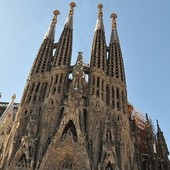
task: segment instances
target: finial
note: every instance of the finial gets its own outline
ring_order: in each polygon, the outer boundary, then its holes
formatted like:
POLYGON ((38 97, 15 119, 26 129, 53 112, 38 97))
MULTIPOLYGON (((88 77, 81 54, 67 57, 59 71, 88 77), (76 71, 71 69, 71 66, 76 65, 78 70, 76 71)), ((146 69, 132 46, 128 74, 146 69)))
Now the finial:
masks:
POLYGON ((56 11, 53 11, 54 16, 53 17, 52 24, 56 24, 57 20, 57 16, 61 14, 60 13, 58 10, 54 10, 56 11))
POLYGON ((73 15, 74 13, 74 7, 76 7, 76 4, 73 2, 71 2, 70 5, 71 8, 70 9, 69 15, 73 15))
POLYGON ((96 24, 95 31, 100 29, 104 30, 103 20, 103 16, 102 18, 103 14, 102 10, 103 6, 104 5, 100 4, 98 6, 98 18, 96 24))
POLYGON ((111 36, 110 43, 116 42, 119 43, 119 39, 116 27, 116 21, 117 15, 114 13, 112 13, 110 17, 112 20, 112 31, 111 36))
POLYGON ((103 13, 102 10, 103 6, 104 5, 100 4, 98 6, 99 11, 98 12, 98 16, 100 19, 103 15, 103 13))
POLYGON ((84 53, 82 52, 78 52, 79 55, 82 55, 84 53))
POLYGON ((60 15, 60 12, 58 10, 54 10, 56 11, 53 11, 53 13, 55 16, 60 15))
POLYGON ((114 13, 112 13, 110 17, 112 20, 112 29, 116 29, 116 21, 117 15, 114 13))
POLYGON ((57 22, 57 16, 61 14, 60 13, 58 10, 57 10, 53 11, 53 13, 54 15, 52 21, 47 32, 46 33, 44 38, 49 38, 54 39, 55 26, 57 22))
POLYGON ((102 9, 103 7, 102 3, 101 5, 100 3, 98 6, 99 9, 102 9))
POLYGON ((16 94, 15 94, 10 98, 13 100, 17 99, 16 98, 16 94))
POLYGON ((68 28, 68 27, 72 29, 73 29, 73 17, 74 11, 74 7, 76 7, 76 4, 73 2, 70 3, 70 8, 69 15, 66 20, 64 28, 68 28))

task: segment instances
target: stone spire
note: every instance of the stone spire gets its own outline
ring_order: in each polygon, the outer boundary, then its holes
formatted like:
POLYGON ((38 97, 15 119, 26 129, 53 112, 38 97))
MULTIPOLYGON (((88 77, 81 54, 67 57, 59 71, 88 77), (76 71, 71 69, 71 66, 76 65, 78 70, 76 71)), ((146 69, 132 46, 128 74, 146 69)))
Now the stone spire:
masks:
POLYGON ((125 84, 126 84, 125 80, 125 76, 123 60, 120 44, 118 34, 117 32, 116 21, 117 16, 114 12, 112 15, 111 13, 112 25, 112 29, 111 33, 109 50, 108 65, 108 75, 111 77, 116 77, 114 78, 119 79, 125 84))
POLYGON ((70 10, 69 15, 66 20, 65 25, 64 27, 67 28, 68 27, 72 29, 73 29, 73 17, 74 11, 74 7, 76 7, 76 5, 73 1, 71 4, 70 2, 70 10))
POLYGON ((102 10, 103 6, 104 5, 100 4, 98 6, 98 18, 96 24, 95 31, 99 29, 105 30, 104 29, 103 18, 103 14, 102 10))
POLYGON ((113 14, 110 15, 112 16, 110 16, 112 20, 112 30, 111 34, 110 43, 115 42, 119 43, 119 39, 117 31, 117 27, 116 20, 117 16, 114 12, 113 14))
POLYGON ((11 102, 9 103, 7 107, 3 113, 0 118, 0 132, 1 136, 0 141, 0 145, 1 151, 0 156, 2 152, 5 152, 5 149, 7 145, 9 136, 10 135, 10 131, 11 131, 14 119, 14 101, 16 97, 15 93, 11 98, 11 102))
POLYGON ((52 56, 53 50, 54 41, 55 31, 55 26, 57 22, 57 16, 61 13, 57 10, 56 9, 53 13, 54 15, 52 21, 48 30, 41 45, 36 58, 34 61, 31 72, 31 75, 42 72, 49 71, 51 67, 52 56))
POLYGON ((148 162, 148 163, 151 168, 152 169, 156 169, 155 155, 154 152, 155 152, 154 149, 154 137, 153 126, 150 119, 149 118, 147 112, 146 115, 146 129, 145 127, 146 133, 147 145, 148 159, 149 157, 148 162))
POLYGON ((54 14, 52 21, 46 34, 44 38, 46 39, 47 38, 54 40, 55 32, 55 26, 57 22, 57 16, 61 14, 60 13, 58 10, 56 10, 52 13, 54 14))
POLYGON ((106 44, 105 34, 104 30, 103 19, 103 15, 102 10, 103 6, 104 5, 100 4, 98 6, 98 16, 97 23, 95 29, 95 35, 94 35, 92 47, 91 60, 90 64, 92 68, 94 67, 99 68, 105 72, 106 70, 106 61, 107 57, 106 44))
POLYGON ((168 157, 169 153, 168 149, 164 136, 163 132, 160 127, 159 124, 158 120, 156 120, 157 122, 157 137, 158 145, 157 143, 158 147, 158 151, 160 155, 162 161, 162 165, 163 169, 168 170, 170 167, 170 165, 168 157))
MULTIPOLYGON (((17 159, 19 159, 18 157, 22 156, 23 155, 17 156, 17 153, 21 154, 22 150, 22 147, 24 147, 24 142, 23 144, 21 140, 25 138, 25 134, 26 128, 29 124, 33 115, 37 115, 32 113, 34 112, 38 113, 36 109, 40 108, 40 106, 45 98, 47 89, 47 85, 48 83, 45 74, 47 72, 49 73, 51 68, 52 54, 53 54, 54 38, 55 27, 57 20, 57 16, 59 15, 59 11, 57 10, 52 14, 54 14, 51 25, 46 34, 41 45, 37 55, 35 59, 26 85, 24 91, 22 99, 20 108, 16 116, 17 121, 13 125, 14 128, 11 129, 11 133, 9 137, 9 141, 13 141, 11 144, 7 143, 8 150, 6 150, 6 152, 3 161, 2 159, 2 164, 7 164, 12 161, 17 160, 16 161, 20 167, 20 164, 17 159), (7 157, 9 162, 7 163, 6 161, 7 157), (43 77, 42 79, 39 77, 43 77), (21 121, 22 123, 19 122, 21 121), (19 131, 20 133, 17 132, 19 131)), ((37 118, 36 121, 40 121, 37 118)), ((31 159, 34 160, 34 158, 31 159)))
POLYGON ((8 127, 9 125, 11 129, 12 126, 12 124, 14 117, 14 112, 13 114, 14 110, 13 112, 14 106, 14 101, 16 97, 16 94, 15 94, 11 97, 11 101, 3 113, 0 118, 0 127, 3 126, 8 127))
POLYGON ((70 10, 68 18, 67 17, 66 22, 63 30, 59 40, 57 44, 56 51, 54 56, 53 65, 52 67, 54 68, 61 65, 68 66, 70 65, 72 50, 73 28, 73 21, 74 7, 76 7, 76 5, 73 1, 71 4, 70 2, 70 10))

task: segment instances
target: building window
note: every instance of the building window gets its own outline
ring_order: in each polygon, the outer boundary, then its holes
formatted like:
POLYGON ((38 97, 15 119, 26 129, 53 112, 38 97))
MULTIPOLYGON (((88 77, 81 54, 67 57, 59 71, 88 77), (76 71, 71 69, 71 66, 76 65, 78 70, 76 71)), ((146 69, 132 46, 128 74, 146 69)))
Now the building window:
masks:
POLYGON ((61 139, 62 141, 66 139, 65 138, 68 136, 66 135, 72 135, 74 142, 77 142, 77 135, 76 128, 72 120, 69 120, 69 121, 65 127, 63 131, 61 139))
POLYGON ((110 89, 108 85, 106 87, 106 102, 108 106, 110 103, 110 89))
POLYGON ((97 87, 99 87, 99 86, 100 82, 99 84, 100 80, 98 76, 97 78, 97 87))

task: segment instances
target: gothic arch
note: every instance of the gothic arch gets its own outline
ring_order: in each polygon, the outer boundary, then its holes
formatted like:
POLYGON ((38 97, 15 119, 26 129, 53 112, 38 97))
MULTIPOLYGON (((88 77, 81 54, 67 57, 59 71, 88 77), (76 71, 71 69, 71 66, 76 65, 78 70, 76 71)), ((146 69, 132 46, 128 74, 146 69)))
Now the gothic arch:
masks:
POLYGON ((27 168, 28 166, 28 161, 26 157, 26 155, 27 154, 23 153, 18 162, 16 165, 16 167, 21 168, 27 168))
POLYGON ((74 142, 77 142, 77 133, 76 128, 72 120, 69 120, 69 121, 65 127, 62 134, 61 139, 61 140, 65 139, 66 136, 69 130, 70 134, 71 132, 73 137, 74 142))
POLYGON ((113 166, 110 162, 110 160, 107 165, 105 170, 114 170, 113 167, 113 166))

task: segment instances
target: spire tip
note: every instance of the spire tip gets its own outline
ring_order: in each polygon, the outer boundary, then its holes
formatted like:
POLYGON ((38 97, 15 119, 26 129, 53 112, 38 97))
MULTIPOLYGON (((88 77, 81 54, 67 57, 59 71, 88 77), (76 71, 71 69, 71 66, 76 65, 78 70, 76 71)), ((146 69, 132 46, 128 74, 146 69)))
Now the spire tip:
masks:
POLYGON ((157 125, 157 127, 159 127, 159 123, 158 119, 156 119, 157 125))
POLYGON ((77 7, 76 6, 75 2, 71 2, 70 5, 70 7, 75 8, 73 7, 77 7))
POLYGON ((99 4, 98 7, 100 9, 102 9, 103 8, 103 4, 99 4))
POLYGON ((79 50, 78 54, 81 55, 84 53, 80 51, 79 50))
POLYGON ((146 115, 146 120, 149 124, 149 120, 147 112, 146 115))
POLYGON ((58 10, 54 10, 56 11, 53 11, 53 13, 55 16, 60 15, 60 12, 58 10))
POLYGON ((55 32, 54 31, 55 25, 57 22, 57 16, 61 14, 60 13, 58 10, 54 10, 53 13, 54 15, 52 19, 51 25, 50 25, 48 30, 46 34, 45 35, 44 39, 47 38, 54 39, 54 36, 55 32))
POLYGON ((70 5, 70 10, 69 14, 71 17, 74 13, 74 7, 76 7, 76 4, 73 2, 71 2, 70 5))
POLYGON ((16 98, 16 94, 15 94, 10 98, 13 100, 17 99, 16 98))
POLYGON ((98 6, 98 18, 101 19, 103 15, 103 14, 102 10, 103 6, 104 5, 100 4, 98 6))
POLYGON ((112 20, 112 29, 116 29, 116 21, 117 15, 114 13, 112 13, 110 17, 112 20))
POLYGON ((115 19, 117 18, 117 15, 114 13, 112 13, 110 17, 110 18, 115 19))

